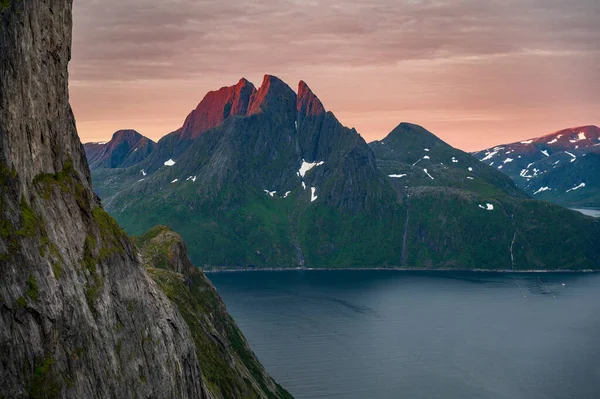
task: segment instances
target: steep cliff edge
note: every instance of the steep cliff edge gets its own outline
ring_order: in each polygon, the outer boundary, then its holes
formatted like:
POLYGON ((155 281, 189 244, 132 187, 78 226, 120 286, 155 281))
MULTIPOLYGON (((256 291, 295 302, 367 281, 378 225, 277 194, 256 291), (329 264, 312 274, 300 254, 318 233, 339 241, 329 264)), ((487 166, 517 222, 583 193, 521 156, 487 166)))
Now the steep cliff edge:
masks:
POLYGON ((291 396, 270 378, 250 348, 232 319, 228 314, 225 306, 214 287, 201 270, 193 266, 189 258, 186 246, 181 236, 165 226, 156 226, 145 234, 136 239, 143 262, 147 267, 150 275, 176 305, 190 328, 205 379, 210 391, 224 398, 250 397, 257 392, 264 393, 270 398, 291 398, 291 396))
MULTIPOLYGON (((218 369, 216 376, 203 371, 213 363, 198 343, 199 332, 170 300, 152 279, 140 261, 136 248, 112 218, 105 213, 91 188, 90 175, 69 103, 67 65, 70 58, 72 0, 14 1, 0 16, 0 397, 57 397, 68 398, 101 397, 205 398, 228 397, 228 392, 251 397, 281 397, 287 394, 263 374, 262 384, 232 368, 218 369), (234 376, 230 380, 246 382, 243 389, 223 390, 217 379, 224 371, 234 376)), ((190 299, 204 305, 203 297, 191 292, 190 299)), ((211 324, 208 315, 206 328, 220 329, 211 324)), ((215 296, 216 306, 224 306, 215 296)), ((224 342, 225 352, 232 346, 224 342)))

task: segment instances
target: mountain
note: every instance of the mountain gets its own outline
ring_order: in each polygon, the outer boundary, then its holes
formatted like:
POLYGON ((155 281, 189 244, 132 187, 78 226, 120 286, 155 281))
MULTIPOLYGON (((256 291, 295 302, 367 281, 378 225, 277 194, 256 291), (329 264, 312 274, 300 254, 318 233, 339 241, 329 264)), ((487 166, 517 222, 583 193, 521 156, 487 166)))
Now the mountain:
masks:
POLYGON ((142 161, 153 151, 155 144, 153 141, 143 136, 134 130, 121 130, 114 133, 111 140, 106 143, 88 143, 84 144, 84 148, 86 157, 91 168, 97 168, 101 167, 110 168, 118 168, 132 166, 142 161))
POLYGON ((536 199, 545 200, 567 206, 600 207, 600 129, 596 126, 584 126, 562 130, 545 136, 514 143, 496 146, 473 154, 477 158, 510 176, 519 186, 536 199))
POLYGON ((185 246, 177 235, 159 227, 138 239, 141 251, 103 209, 91 186, 90 173, 68 100, 67 68, 71 48, 72 4, 70 0, 43 2, 25 0, 2 5, 0 19, 0 217, 0 392, 0 398, 85 398, 89 397, 216 398, 250 397, 257 398, 290 398, 289 394, 273 381, 258 362, 214 289, 199 269, 191 267, 185 246), (168 255, 162 259, 156 252, 168 255))
MULTIPOLYGON (((245 115, 229 115, 223 123, 203 133, 190 142, 171 134, 159 141, 153 153, 144 161, 134 167, 122 170, 108 169, 94 169, 95 190, 104 198, 104 205, 134 234, 140 234, 154 224, 168 224, 182 234, 189 246, 194 264, 228 266, 284 267, 323 264, 331 260, 376 263, 385 261, 381 254, 363 250, 362 245, 354 248, 345 245, 348 239, 367 241, 358 235, 369 231, 371 241, 390 237, 380 228, 384 215, 392 220, 400 217, 394 210, 393 189, 377 169, 374 157, 368 146, 356 131, 343 127, 331 112, 326 112, 305 83, 301 83, 300 97, 277 77, 266 75, 261 86, 251 97, 245 115), (347 231, 329 229, 338 220, 348 227, 347 231), (353 220, 343 220, 343 212, 356 212, 353 220)), ((393 243, 389 241, 388 250, 392 251, 393 243)))
MULTIPOLYGON (((600 222, 554 205, 533 200, 507 176, 470 155, 453 148, 419 126, 401 123, 385 140, 368 145, 355 130, 344 127, 303 81, 295 92, 279 78, 267 75, 258 89, 250 94, 247 107, 238 105, 236 114, 226 113, 221 123, 193 137, 181 134, 189 123, 189 116, 182 128, 162 138, 147 159, 132 167, 118 169, 100 168, 91 170, 94 187, 109 212, 132 234, 141 234, 155 224, 166 224, 180 233, 188 245, 193 264, 206 268, 384 268, 395 267, 441 269, 592 269, 600 267, 600 250, 594 242, 600 233, 600 222)), ((197 108, 225 110, 223 98, 242 98, 234 95, 216 95, 209 93, 197 108)), ((241 93, 239 86, 254 87, 242 79, 238 85, 219 90, 223 93, 241 93)))

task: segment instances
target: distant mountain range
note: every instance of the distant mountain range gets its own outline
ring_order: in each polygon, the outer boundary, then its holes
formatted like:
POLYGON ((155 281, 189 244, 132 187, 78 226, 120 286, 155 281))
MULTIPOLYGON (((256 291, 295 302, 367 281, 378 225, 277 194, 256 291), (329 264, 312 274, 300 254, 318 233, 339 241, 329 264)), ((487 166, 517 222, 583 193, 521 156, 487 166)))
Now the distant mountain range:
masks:
POLYGON ((84 149, 90 168, 121 168, 134 165, 144 160, 153 150, 156 143, 140 134, 134 130, 120 130, 113 134, 112 139, 106 143, 88 143, 84 144, 84 149))
MULTIPOLYGON (((595 242, 600 233, 600 222, 549 203, 534 201, 506 175, 466 153, 453 148, 420 126, 402 123, 383 140, 367 144, 355 130, 344 127, 303 81, 299 83, 297 93, 280 79, 267 75, 259 89, 243 78, 235 85, 208 93, 180 128, 159 140, 144 159, 133 165, 107 166, 106 161, 92 165, 93 188, 103 200, 104 206, 130 234, 140 234, 156 224, 167 224, 185 238, 193 263, 206 268, 273 268, 306 267, 321 268, 394 267, 440 269, 592 269, 600 266, 600 249, 595 242)), ((126 142, 118 131, 105 148, 112 148, 114 141, 126 142)), ((88 157, 101 150, 86 144, 88 157)), ((101 159, 112 159, 113 151, 108 150, 101 159)))
POLYGON ((510 176, 516 183, 535 199, 547 200, 566 206, 600 208, 600 129, 596 126, 583 126, 559 131, 546 136, 498 146, 474 153, 475 157, 510 176))

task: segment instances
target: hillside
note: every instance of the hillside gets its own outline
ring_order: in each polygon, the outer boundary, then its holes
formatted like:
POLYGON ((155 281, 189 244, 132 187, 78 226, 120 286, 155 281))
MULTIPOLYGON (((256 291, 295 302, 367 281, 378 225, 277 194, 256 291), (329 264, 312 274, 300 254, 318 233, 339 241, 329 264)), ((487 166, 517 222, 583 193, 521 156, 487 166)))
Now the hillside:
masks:
POLYGON ((188 245, 193 263, 206 268, 279 268, 300 267, 323 268, 382 267, 480 269, 591 269, 600 266, 600 249, 593 243, 600 231, 600 225, 597 221, 546 203, 534 201, 508 177, 470 155, 451 147, 417 125, 402 124, 385 139, 368 145, 355 130, 344 127, 303 81, 299 83, 297 93, 276 77, 267 75, 258 90, 243 78, 237 85, 208 94, 179 129, 160 140, 148 158, 133 167, 116 169, 99 168, 92 171, 94 187, 107 209, 132 234, 140 234, 155 224, 166 224, 180 233, 188 245), (190 122, 198 115, 214 115, 206 109, 224 118, 211 118, 211 123, 190 122), (193 126, 203 126, 197 134, 182 134, 193 126))
POLYGON ((501 171, 513 179, 518 186, 525 190, 528 194, 537 199, 550 201, 562 205, 576 207, 600 207, 600 129, 596 126, 584 126, 566 129, 548 135, 519 142, 501 145, 472 154, 477 158, 501 171))
MULTIPOLYGON (((214 289, 199 270, 190 267, 185 246, 172 235, 170 240, 158 240, 157 247, 173 256, 157 264, 155 258, 145 255, 141 258, 133 242, 103 209, 91 186, 90 174, 68 99, 67 67, 70 58, 72 5, 71 0, 25 1, 4 2, 0 19, 0 232, 0 398, 118 398, 122 397, 173 398, 290 398, 289 394, 275 384, 256 360, 214 289), (173 265, 188 265, 184 269, 173 265)), ((141 241, 142 252, 147 255, 147 243, 141 241)))

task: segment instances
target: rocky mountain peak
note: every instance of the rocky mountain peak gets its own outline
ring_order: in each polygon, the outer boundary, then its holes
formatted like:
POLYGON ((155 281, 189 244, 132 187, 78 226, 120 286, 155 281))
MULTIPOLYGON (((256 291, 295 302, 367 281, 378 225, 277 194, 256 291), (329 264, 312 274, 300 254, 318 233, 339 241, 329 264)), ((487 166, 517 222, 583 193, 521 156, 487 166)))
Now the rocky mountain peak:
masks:
POLYGON ((302 114, 315 116, 324 114, 326 111, 322 103, 305 82, 301 80, 298 86, 297 111, 302 114))
POLYGON ((272 75, 265 75, 260 88, 252 96, 248 110, 247 115, 251 115, 267 111, 272 112, 278 112, 282 111, 287 113, 289 109, 295 109, 296 95, 292 89, 284 82, 280 79, 272 75))
POLYGON ((119 130, 114 133, 111 139, 111 142, 116 143, 126 141, 133 145, 134 145, 140 140, 146 138, 136 131, 132 129, 122 129, 124 130, 119 130))
POLYGON ((195 110, 190 113, 179 132, 182 139, 194 139, 209 130, 221 124, 230 116, 246 114, 250 100, 256 90, 253 84, 243 77, 236 85, 222 88, 218 90, 207 93, 195 110))

